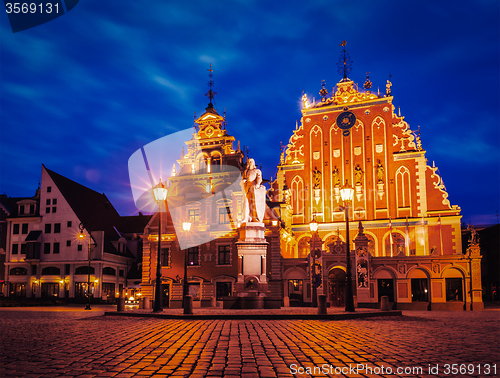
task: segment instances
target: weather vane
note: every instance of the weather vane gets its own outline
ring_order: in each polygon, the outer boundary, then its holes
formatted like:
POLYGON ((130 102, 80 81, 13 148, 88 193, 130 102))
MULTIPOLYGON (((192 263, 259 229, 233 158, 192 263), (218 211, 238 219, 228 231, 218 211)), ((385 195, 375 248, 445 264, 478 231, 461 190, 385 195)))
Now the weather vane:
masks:
POLYGON ((368 92, 372 86, 372 82, 369 80, 369 76, 370 72, 367 72, 366 75, 366 80, 364 84, 363 85, 364 89, 365 88, 368 92))
POLYGON ((352 68, 352 61, 350 58, 349 54, 346 50, 345 47, 347 42, 345 40, 338 46, 342 46, 343 48, 338 64, 338 70, 339 74, 343 75, 343 79, 345 80, 347 79, 347 75, 351 72, 352 68))
POLYGON ((218 92, 214 92, 212 89, 214 85, 213 77, 213 73, 212 64, 210 64, 210 68, 206 70, 210 71, 209 72, 209 81, 208 83, 209 89, 205 96, 209 97, 210 102, 209 105, 213 105, 212 102, 213 99, 217 93, 218 92))
POLYGON ((319 92, 319 93, 321 96, 322 97, 322 101, 325 101, 326 96, 328 95, 328 91, 325 87, 325 80, 322 80, 322 88, 319 92))

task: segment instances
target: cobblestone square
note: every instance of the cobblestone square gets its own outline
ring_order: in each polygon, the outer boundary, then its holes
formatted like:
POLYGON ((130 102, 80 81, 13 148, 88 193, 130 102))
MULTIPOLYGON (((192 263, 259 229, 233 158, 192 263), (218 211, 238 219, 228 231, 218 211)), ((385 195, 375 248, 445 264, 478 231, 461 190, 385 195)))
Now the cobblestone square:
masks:
POLYGON ((478 312, 404 312, 404 316, 336 321, 308 320, 186 320, 103 316, 104 310, 97 307, 90 311, 75 307, 52 308, 0 309, 1 326, 0 376, 6 377, 267 377, 346 376, 351 377, 482 376, 487 377, 498 376, 500 368, 500 321, 500 311, 493 310, 478 312))

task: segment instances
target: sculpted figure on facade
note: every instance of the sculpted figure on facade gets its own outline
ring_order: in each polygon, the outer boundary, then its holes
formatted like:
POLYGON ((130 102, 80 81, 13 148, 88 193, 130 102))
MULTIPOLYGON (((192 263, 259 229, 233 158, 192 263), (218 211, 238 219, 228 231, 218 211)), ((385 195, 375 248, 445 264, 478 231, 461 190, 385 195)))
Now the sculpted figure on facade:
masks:
POLYGON ((314 189, 319 189, 321 186, 321 172, 315 166, 315 170, 313 172, 313 179, 314 189))
POLYGON ((262 172, 256 167, 254 159, 248 159, 247 166, 243 174, 241 185, 246 198, 245 205, 243 222, 262 222, 264 217, 266 194, 266 190, 262 183, 262 172))
POLYGON ((356 186, 360 186, 362 185, 362 181, 363 175, 364 173, 359 165, 359 163, 355 168, 354 172, 355 178, 355 184, 356 186))
POLYGON ((340 176, 339 171, 337 167, 336 166, 332 173, 333 179, 333 183, 334 187, 340 187, 340 176))
POLYGON ((378 183, 383 183, 384 181, 384 168, 381 163, 379 159, 378 162, 376 169, 377 177, 377 178, 378 183))

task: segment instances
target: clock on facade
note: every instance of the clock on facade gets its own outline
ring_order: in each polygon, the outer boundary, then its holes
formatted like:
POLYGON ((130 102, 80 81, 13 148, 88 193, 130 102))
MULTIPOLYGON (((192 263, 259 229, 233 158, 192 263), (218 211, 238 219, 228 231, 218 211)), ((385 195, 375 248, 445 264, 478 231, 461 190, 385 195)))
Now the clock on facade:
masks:
POLYGON ((343 130, 347 130, 353 127, 356 121, 356 117, 353 113, 349 111, 347 111, 340 113, 339 116, 338 115, 336 122, 339 128, 343 130))

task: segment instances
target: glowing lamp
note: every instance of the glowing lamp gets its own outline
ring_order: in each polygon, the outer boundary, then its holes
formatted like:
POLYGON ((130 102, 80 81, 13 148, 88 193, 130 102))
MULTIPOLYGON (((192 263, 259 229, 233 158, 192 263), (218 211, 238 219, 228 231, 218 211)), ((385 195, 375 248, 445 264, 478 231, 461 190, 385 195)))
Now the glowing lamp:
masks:
POLYGON ((191 223, 189 222, 183 222, 183 230, 187 232, 190 231, 191 225, 191 223))
POLYGON ((354 189, 350 186, 349 187, 348 182, 346 179, 346 182, 344 186, 340 191, 340 194, 343 201, 352 201, 354 193, 354 189))
POLYGON ((165 201, 167 194, 167 190, 164 185, 161 181, 161 178, 159 182, 153 189, 153 191, 156 201, 165 201))
POLYGON ((315 216, 312 221, 311 221, 309 225, 311 233, 312 232, 316 232, 318 229, 318 224, 315 219, 315 216))

